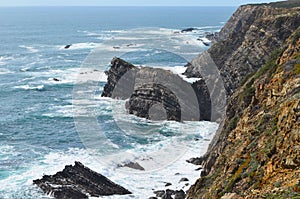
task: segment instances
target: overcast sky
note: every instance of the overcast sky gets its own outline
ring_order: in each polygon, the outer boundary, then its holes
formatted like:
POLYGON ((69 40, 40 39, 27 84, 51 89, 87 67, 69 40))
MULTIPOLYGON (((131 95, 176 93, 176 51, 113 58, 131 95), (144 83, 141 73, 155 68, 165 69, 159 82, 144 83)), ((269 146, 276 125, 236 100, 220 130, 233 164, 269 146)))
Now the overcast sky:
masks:
POLYGON ((261 3, 275 1, 280 1, 278 0, 152 0, 148 1, 140 0, 0 0, 0 6, 237 6, 242 4, 253 3, 261 3))

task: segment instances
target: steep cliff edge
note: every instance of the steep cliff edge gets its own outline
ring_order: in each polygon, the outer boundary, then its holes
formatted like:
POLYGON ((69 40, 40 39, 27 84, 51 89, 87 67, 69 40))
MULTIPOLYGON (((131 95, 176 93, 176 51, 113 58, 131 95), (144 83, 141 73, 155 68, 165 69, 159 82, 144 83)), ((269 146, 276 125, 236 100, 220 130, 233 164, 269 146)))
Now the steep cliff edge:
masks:
MULTIPOLYGON (((232 95, 239 85, 243 78, 249 74, 258 70, 270 57, 273 50, 281 47, 284 42, 300 25, 300 3, 299 1, 288 1, 291 3, 282 3, 258 5, 249 5, 241 6, 233 15, 218 34, 217 41, 219 41, 208 50, 208 53, 217 66, 223 79, 224 85, 228 96, 232 95), (287 8, 293 6, 299 6, 299 7, 287 8)), ((206 67, 205 63, 201 64, 195 64, 189 65, 185 73, 189 77, 199 77, 202 67, 206 67)))
MULTIPOLYGON (((299 21, 294 21, 300 14, 293 12, 299 8, 294 8, 289 11, 283 9, 284 13, 256 20, 256 26, 251 25, 247 34, 251 33, 255 35, 251 44, 246 38, 243 42, 242 47, 237 48, 226 61, 232 69, 237 66, 232 60, 232 56, 238 58, 238 54, 245 58, 251 55, 255 43, 266 44, 264 55, 262 49, 257 47, 258 61, 250 71, 255 71, 255 68, 261 68, 256 72, 249 74, 229 99, 223 128, 220 128, 210 146, 207 154, 198 160, 203 166, 201 177, 189 190, 187 198, 191 199, 202 198, 230 198, 223 195, 234 192, 235 198, 300 198, 300 192, 300 34, 299 21), (263 25, 263 22, 269 25, 264 30, 275 27, 275 22, 279 23, 277 29, 273 29, 273 37, 261 37, 257 35, 261 33, 259 24, 263 25), (284 31, 280 27, 285 27, 291 34, 284 31), (258 58, 269 60, 261 62, 258 58), (295 31, 291 30, 290 26, 295 27, 295 31), (243 51, 249 53, 244 56, 243 51)), ((261 9, 268 10, 273 8, 263 6, 261 9)))

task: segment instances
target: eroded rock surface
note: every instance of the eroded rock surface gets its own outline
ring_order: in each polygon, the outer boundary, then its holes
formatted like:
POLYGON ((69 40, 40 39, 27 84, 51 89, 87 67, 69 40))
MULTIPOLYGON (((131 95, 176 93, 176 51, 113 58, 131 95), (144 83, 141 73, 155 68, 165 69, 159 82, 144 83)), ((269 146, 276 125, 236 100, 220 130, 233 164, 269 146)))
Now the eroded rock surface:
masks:
POLYGON ((33 181, 36 185, 42 189, 45 193, 50 195, 58 199, 82 199, 90 197, 88 196, 96 197, 114 195, 122 195, 131 194, 131 192, 121 186, 114 183, 104 176, 89 169, 79 162, 75 162, 74 166, 70 165, 66 166, 63 171, 59 172, 52 176, 48 175, 44 175, 42 179, 38 179, 33 181))

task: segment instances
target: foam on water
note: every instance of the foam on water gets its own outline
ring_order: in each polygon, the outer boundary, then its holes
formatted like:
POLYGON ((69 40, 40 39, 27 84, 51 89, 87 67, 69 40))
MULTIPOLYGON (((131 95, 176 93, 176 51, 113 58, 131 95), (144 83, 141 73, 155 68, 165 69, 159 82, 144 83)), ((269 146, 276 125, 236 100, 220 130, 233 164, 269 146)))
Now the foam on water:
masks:
POLYGON ((173 73, 178 75, 184 80, 190 83, 193 83, 201 79, 202 78, 189 78, 186 76, 182 74, 186 71, 187 68, 184 66, 174 66, 170 67, 162 66, 164 67, 160 66, 155 66, 151 65, 151 67, 158 68, 160 68, 171 71, 173 73))
POLYGON ((15 89, 32 90, 40 90, 38 91, 44 90, 44 85, 21 85, 19 86, 14 86, 15 89))
MULTIPOLYGON (((196 172, 195 170, 199 167, 186 162, 187 159, 198 156, 205 153, 210 139, 211 139, 218 125, 214 123, 206 122, 190 122, 185 124, 179 124, 175 123, 172 125, 183 125, 188 130, 199 131, 200 135, 206 138, 205 140, 193 141, 188 141, 184 143, 189 148, 184 155, 170 165, 153 172, 140 172, 130 169, 117 168, 119 167, 116 165, 126 162, 126 159, 112 162, 110 168, 97 158, 97 151, 85 149, 71 148, 65 151, 58 151, 52 150, 44 155, 42 159, 37 162, 33 162, 29 164, 25 171, 10 176, 4 179, 0 179, 0 195, 4 198, 11 198, 15 197, 22 198, 26 194, 28 198, 36 196, 35 197, 41 198, 41 192, 32 184, 32 180, 40 178, 45 174, 52 175, 59 171, 63 170, 64 166, 67 165, 74 164, 74 161, 79 161, 93 170, 100 173, 113 181, 130 190, 133 194, 129 196, 117 196, 103 197, 106 198, 113 199, 138 198, 142 199, 147 197, 154 196, 153 190, 159 190, 164 189, 167 182, 171 182, 173 184, 167 188, 177 190, 182 189, 186 191, 189 187, 184 184, 188 182, 179 182, 181 178, 185 177, 189 179, 189 184, 194 183, 199 176, 200 171, 196 172), (24 194, 24 189, 26 190, 24 194)), ((137 147, 131 151, 134 154, 141 154, 137 156, 133 156, 134 159, 128 159, 128 161, 139 160, 143 159, 139 163, 143 166, 147 166, 147 156, 143 155, 142 151, 146 150, 142 147, 137 147)), ((9 153, 15 149, 10 146, 3 146, 1 151, 9 153)), ((157 145, 167 144, 170 140, 166 139, 157 145)), ((156 146, 152 146, 147 150, 156 150, 156 146)))
POLYGON ((14 73, 14 72, 8 69, 4 68, 0 68, 0 75, 7 74, 9 74, 14 73))
POLYGON ((21 45, 18 47, 27 49, 30 53, 34 53, 39 52, 39 50, 32 46, 21 45))
POLYGON ((7 63, 7 61, 9 61, 13 59, 13 57, 5 56, 0 56, 0 65, 6 65, 7 63))
POLYGON ((61 50, 76 50, 89 49, 93 49, 97 47, 99 45, 96 43, 90 42, 88 43, 75 43, 71 45, 68 49, 65 49, 65 46, 58 46, 58 49, 61 50))

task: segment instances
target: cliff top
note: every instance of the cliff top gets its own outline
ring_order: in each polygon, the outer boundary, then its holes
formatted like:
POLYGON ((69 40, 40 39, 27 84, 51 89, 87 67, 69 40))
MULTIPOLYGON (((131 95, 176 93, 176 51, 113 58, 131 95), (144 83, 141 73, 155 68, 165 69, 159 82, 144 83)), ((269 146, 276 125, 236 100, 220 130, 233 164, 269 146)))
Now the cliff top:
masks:
POLYGON ((277 8, 289 8, 300 7, 300 1, 298 0, 288 0, 286 1, 274 2, 270 3, 256 4, 249 4, 252 5, 262 5, 269 6, 277 8))

